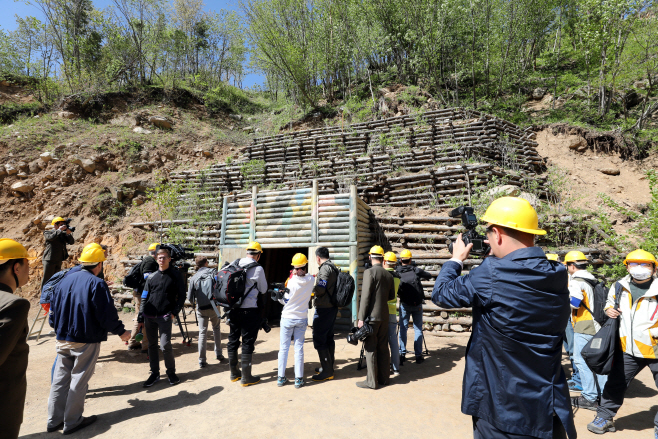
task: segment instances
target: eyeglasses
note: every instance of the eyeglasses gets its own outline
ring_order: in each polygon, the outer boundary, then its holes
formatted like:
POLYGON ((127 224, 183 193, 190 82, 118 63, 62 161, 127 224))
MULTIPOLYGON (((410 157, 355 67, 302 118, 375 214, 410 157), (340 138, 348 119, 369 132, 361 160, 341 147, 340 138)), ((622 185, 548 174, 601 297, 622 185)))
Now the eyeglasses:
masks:
POLYGON ((652 263, 642 262, 643 263, 635 262, 629 262, 628 265, 630 267, 637 267, 650 268, 654 265, 652 263))

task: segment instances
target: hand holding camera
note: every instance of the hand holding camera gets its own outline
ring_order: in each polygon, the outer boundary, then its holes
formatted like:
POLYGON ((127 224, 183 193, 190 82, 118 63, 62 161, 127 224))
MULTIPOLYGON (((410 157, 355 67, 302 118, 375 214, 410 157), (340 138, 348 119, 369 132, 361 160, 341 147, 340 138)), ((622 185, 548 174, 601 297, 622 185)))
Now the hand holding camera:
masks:
POLYGON ((286 298, 286 295, 291 291, 287 288, 286 288, 284 283, 272 283, 270 288, 267 292, 271 295, 271 299, 274 301, 278 301, 286 298))
POLYGON ((454 258, 457 258, 463 261, 467 258, 470 253, 480 256, 486 256, 490 251, 491 247, 485 242, 486 236, 478 234, 476 230, 478 223, 477 217, 475 216, 473 208, 469 206, 461 206, 451 211, 450 217, 455 218, 461 218, 463 226, 466 228, 466 232, 460 234, 455 242, 449 244, 449 250, 452 254, 454 258))

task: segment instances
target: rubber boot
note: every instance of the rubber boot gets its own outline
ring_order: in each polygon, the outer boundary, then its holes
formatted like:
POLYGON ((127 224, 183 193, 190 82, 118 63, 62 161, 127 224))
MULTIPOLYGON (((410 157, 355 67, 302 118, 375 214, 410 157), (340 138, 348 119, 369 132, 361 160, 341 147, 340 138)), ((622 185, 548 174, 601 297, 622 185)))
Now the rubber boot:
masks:
POLYGON ((333 366, 331 362, 331 355, 329 349, 325 349, 318 352, 320 359, 322 370, 319 374, 313 376, 312 379, 314 381, 322 381, 329 380, 333 379, 333 366))
POLYGON ((241 384, 244 388, 250 385, 257 384, 260 380, 260 376, 251 376, 251 369, 252 367, 251 362, 252 358, 252 354, 248 354, 242 353, 241 361, 242 373, 241 384))
MULTIPOLYGON (((335 355, 334 357, 335 351, 335 344, 330 348, 329 353, 330 351, 331 365, 332 365, 331 369, 334 370, 335 370, 335 355)), ((322 367, 319 367, 314 369, 316 373, 320 373, 323 371, 322 367)))
POLYGON ((238 362, 237 351, 228 351, 229 364, 230 368, 230 380, 233 382, 240 380, 242 376, 240 371, 237 366, 238 362))

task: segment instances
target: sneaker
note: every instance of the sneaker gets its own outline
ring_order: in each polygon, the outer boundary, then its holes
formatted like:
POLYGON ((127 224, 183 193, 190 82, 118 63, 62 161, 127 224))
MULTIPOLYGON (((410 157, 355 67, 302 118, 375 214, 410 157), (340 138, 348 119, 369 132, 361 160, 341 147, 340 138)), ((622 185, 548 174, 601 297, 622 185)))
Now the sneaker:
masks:
POLYGON ((595 401, 590 401, 586 398, 581 395, 577 397, 571 398, 572 407, 577 408, 581 408, 594 411, 597 411, 598 407, 598 403, 595 401))
POLYGON ((304 378, 295 378, 295 380, 294 387, 298 389, 299 388, 303 387, 305 383, 303 379, 304 378))
POLYGON ((615 432, 616 430, 612 421, 613 420, 608 420, 601 418, 597 416, 592 422, 587 425, 587 429, 592 432, 598 434, 603 434, 607 432, 615 432))
POLYGON ((278 377, 277 382, 277 386, 280 387, 281 387, 286 384, 287 380, 288 381, 286 377, 278 377))
POLYGON ((226 358, 221 354, 219 354, 216 358, 220 363, 224 363, 226 362, 226 358))
POLYGON ((203 368, 207 366, 207 363, 205 362, 200 362, 199 364, 199 368, 203 368))
POLYGON ((571 391, 578 392, 582 392, 583 390, 582 386, 579 385, 572 381, 570 381, 568 382, 569 390, 571 391))
POLYGON ((393 377, 397 377, 400 376, 400 372, 398 371, 394 371, 396 370, 392 371, 392 373, 393 377))
POLYGON ((176 385, 180 383, 180 380, 174 372, 170 373, 167 373, 169 380, 170 385, 176 385))
POLYGON ((150 387, 160 380, 160 375, 158 374, 151 373, 151 374, 147 380, 148 381, 144 382, 143 387, 150 387))
POLYGON ((422 355, 420 356, 416 356, 416 364, 421 364, 425 361, 423 356, 422 355))

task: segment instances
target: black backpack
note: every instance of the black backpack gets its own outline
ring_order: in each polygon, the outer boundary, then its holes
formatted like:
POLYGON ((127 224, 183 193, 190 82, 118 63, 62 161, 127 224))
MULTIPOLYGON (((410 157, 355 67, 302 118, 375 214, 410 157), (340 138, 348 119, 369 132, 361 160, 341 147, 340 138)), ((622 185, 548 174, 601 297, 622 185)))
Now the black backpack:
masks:
POLYGON ((256 285, 255 283, 248 291, 246 288, 247 272, 250 268, 260 265, 256 262, 251 263, 244 267, 239 266, 240 259, 238 259, 231 264, 227 264, 217 273, 217 288, 215 298, 219 305, 225 308, 232 309, 240 307, 244 299, 256 285))
POLYGON ((592 287, 593 293, 593 304, 591 309, 583 303, 581 303, 592 315, 594 320, 602 326, 609 318, 604 310, 607 301, 608 289, 603 282, 594 279, 574 278, 588 283, 592 287))
MULTIPOLYGON (((618 331, 619 322, 621 317, 614 319, 608 319, 599 330, 581 350, 581 354, 589 369, 596 374, 601 375, 609 375, 612 369, 615 358, 615 353, 620 343, 618 331)), ((615 283, 615 302, 614 309, 618 309, 622 287, 620 283, 615 283)))
POLYGON ((40 304, 46 304, 51 302, 52 295, 56 287, 60 282, 67 274, 72 268, 68 268, 60 271, 54 274, 43 286, 41 295, 40 300, 40 304))
POLYGON ((400 267, 396 271, 400 278, 400 283, 398 291, 398 296, 403 304, 410 306, 417 306, 422 304, 425 298, 423 288, 420 279, 416 273, 413 266, 409 265, 400 267))
POLYGON ((145 283, 145 279, 141 273, 141 262, 132 267, 127 275, 123 278, 123 285, 129 288, 136 289, 142 289, 145 283))
POLYGON ((334 295, 330 295, 330 302, 335 306, 342 307, 346 307, 350 305, 355 291, 355 285, 354 278, 348 273, 339 271, 337 278, 334 295))

